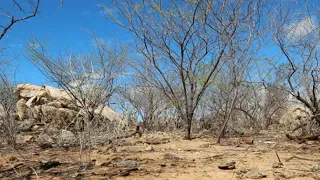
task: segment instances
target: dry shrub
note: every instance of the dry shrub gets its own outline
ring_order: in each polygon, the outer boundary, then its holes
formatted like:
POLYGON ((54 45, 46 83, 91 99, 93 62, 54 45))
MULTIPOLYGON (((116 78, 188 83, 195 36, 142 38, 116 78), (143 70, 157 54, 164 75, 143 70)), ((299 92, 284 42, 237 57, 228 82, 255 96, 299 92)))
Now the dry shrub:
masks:
POLYGON ((14 87, 12 83, 10 82, 8 77, 6 74, 0 73, 0 112, 0 134, 2 138, 4 138, 8 144, 16 146, 15 145, 15 139, 17 132, 16 124, 15 121, 16 117, 15 110, 16 100, 14 92, 14 87))

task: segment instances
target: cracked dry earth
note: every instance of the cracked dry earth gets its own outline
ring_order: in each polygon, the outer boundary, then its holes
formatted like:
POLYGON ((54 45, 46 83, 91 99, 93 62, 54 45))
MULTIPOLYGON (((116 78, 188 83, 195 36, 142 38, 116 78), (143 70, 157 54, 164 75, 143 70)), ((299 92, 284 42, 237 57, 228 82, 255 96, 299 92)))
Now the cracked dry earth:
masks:
POLYGON ((309 141, 303 144, 298 144, 285 139, 285 136, 269 132, 255 136, 253 145, 238 143, 240 138, 232 138, 224 139, 220 145, 215 144, 215 138, 209 137, 202 137, 196 138, 190 141, 184 140, 179 136, 165 133, 145 134, 141 138, 133 137, 126 139, 120 140, 115 147, 109 145, 93 147, 90 154, 91 165, 85 167, 79 162, 88 162, 89 155, 88 150, 84 150, 80 155, 79 147, 61 148, 63 147, 55 147, 44 149, 40 149, 35 142, 20 144, 19 151, 14 151, 7 146, 1 145, 0 170, 0 179, 38 179, 62 179, 107 179, 124 180, 135 179, 139 180, 162 179, 202 180, 209 179, 221 179, 225 180, 238 179, 320 179, 320 145, 319 141, 309 141), (217 167, 222 163, 231 162, 236 161, 235 169, 229 170, 222 170, 217 167), (57 161, 61 163, 54 167, 47 169, 40 168, 40 162, 47 162, 49 161, 57 161), (276 151, 282 163, 281 165, 276 155, 276 151))

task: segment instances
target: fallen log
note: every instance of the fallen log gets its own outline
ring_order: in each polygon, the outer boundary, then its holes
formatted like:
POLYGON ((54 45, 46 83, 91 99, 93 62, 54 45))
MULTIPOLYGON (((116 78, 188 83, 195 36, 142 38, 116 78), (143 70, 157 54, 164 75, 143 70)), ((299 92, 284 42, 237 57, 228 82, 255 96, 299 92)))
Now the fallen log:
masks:
POLYGON ((286 137, 291 140, 295 141, 299 143, 302 143, 308 140, 320 140, 320 133, 313 135, 297 136, 292 136, 288 134, 286 134, 286 137))
POLYGON ((311 159, 307 158, 299 157, 295 155, 292 156, 285 160, 287 162, 288 162, 293 159, 297 159, 309 161, 319 162, 320 160, 320 159, 311 159))

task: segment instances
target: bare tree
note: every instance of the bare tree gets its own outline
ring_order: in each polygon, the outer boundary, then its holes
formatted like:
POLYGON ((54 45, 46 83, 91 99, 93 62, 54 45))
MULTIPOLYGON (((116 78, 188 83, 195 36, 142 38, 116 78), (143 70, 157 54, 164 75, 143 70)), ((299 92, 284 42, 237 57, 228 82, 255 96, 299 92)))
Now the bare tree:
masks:
MULTIPOLYGON (((15 123, 15 108, 17 100, 14 91, 14 87, 13 78, 10 73, 14 69, 10 59, 5 55, 7 47, 5 41, 3 44, 3 39, 13 27, 15 24, 23 22, 36 16, 39 12, 40 0, 27 0, 21 1, 13 0, 9 0, 4 4, 7 5, 0 8, 0 46, 0 109, 0 128, 1 136, 5 138, 9 144, 15 146, 15 139, 17 131, 17 126, 15 123)), ((13 56, 11 53, 10 55, 13 60, 13 56)))
POLYGON ((66 91, 69 95, 84 112, 86 118, 86 122, 90 122, 95 118, 97 109, 102 110, 113 94, 117 90, 118 86, 117 80, 121 77, 121 73, 124 69, 123 63, 126 58, 126 49, 123 47, 111 47, 105 42, 99 39, 92 34, 94 39, 95 52, 79 55, 74 55, 71 53, 68 55, 55 58, 50 56, 44 44, 35 39, 28 43, 28 47, 27 49, 29 53, 28 57, 41 71, 49 80, 55 83, 66 91))
POLYGON ((274 60, 277 69, 274 72, 278 74, 282 79, 282 83, 278 87, 283 89, 291 95, 296 100, 301 103, 312 112, 312 116, 311 120, 319 124, 320 124, 320 107, 319 94, 320 70, 319 65, 320 61, 319 59, 320 27, 317 20, 320 16, 319 6, 314 2, 302 3, 298 1, 290 1, 286 2, 278 3, 279 11, 275 15, 273 23, 273 38, 275 43, 279 48, 282 56, 274 60))
MULTIPOLYGON (((118 82, 124 69, 123 63, 126 59, 126 50, 123 46, 112 47, 107 43, 97 38, 93 33, 94 43, 94 51, 84 54, 73 55, 72 53, 66 56, 51 57, 46 46, 36 39, 28 42, 28 57, 50 81, 54 82, 60 87, 65 90, 79 110, 74 124, 79 126, 81 133, 79 133, 80 154, 82 154, 82 150, 85 146, 89 148, 88 161, 82 162, 85 168, 91 164, 91 151, 90 151, 95 139, 102 136, 102 141, 105 142, 113 138, 118 137, 120 133, 123 133, 123 129, 124 123, 119 121, 111 122, 106 119, 101 115, 110 98, 118 88, 119 82, 118 82)), ((78 129, 76 125, 76 130, 78 129)))
POLYGON ((39 4, 40 6, 40 0, 25 0, 25 2, 23 2, 15 0, 11 0, 11 3, 5 8, 0 8, 0 16, 2 16, 1 21, 2 19, 3 24, 0 24, 0 40, 4 37, 7 32, 16 24, 34 17, 38 14, 39 4))
MULTIPOLYGON (((152 76, 146 77, 144 73, 140 73, 146 80, 162 91, 176 108, 180 116, 186 122, 186 139, 191 139, 191 126, 195 116, 195 112, 203 96, 207 89, 213 82, 218 71, 223 63, 233 58, 234 51, 235 49, 237 54, 242 54, 241 59, 245 59, 245 54, 249 51, 256 36, 255 32, 259 29, 259 17, 260 9, 265 5, 261 0, 239 1, 219 1, 215 2, 210 0, 183 0, 175 1, 171 0, 165 2, 161 0, 141 1, 113 0, 114 7, 117 11, 113 12, 111 8, 101 5, 105 11, 105 17, 132 32, 135 36, 137 40, 139 57, 137 63, 143 67, 147 64, 148 70, 152 76)), ((145 68, 136 68, 139 73, 145 68)))

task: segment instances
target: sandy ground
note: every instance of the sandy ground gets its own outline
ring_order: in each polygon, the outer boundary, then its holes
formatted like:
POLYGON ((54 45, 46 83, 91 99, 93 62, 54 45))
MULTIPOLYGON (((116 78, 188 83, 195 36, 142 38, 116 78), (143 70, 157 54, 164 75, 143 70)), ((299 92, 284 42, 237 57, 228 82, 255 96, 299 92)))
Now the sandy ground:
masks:
POLYGON ((68 147, 70 148, 57 147, 42 149, 34 142, 20 144, 18 152, 3 144, 0 147, 1 152, 0 163, 0 179, 38 179, 72 179, 109 179, 122 180, 137 179, 142 180, 159 179, 168 180, 172 179, 191 180, 219 179, 223 180, 242 179, 320 179, 320 145, 319 141, 311 141, 301 144, 287 140, 284 135, 269 132, 265 132, 255 137, 244 137, 244 139, 249 139, 254 138, 254 144, 240 144, 242 138, 230 138, 224 139, 220 145, 215 143, 216 139, 211 137, 199 137, 190 141, 184 140, 179 136, 165 133, 145 134, 140 138, 134 137, 117 141, 117 146, 102 146, 92 147, 91 154, 86 150, 80 152, 80 147, 68 147), (62 164, 46 170, 40 168, 40 162, 44 163, 50 161, 57 161, 62 164), (217 167, 222 163, 236 161, 235 169, 227 170, 222 170, 217 167), (136 163, 136 166, 126 165, 126 167, 119 167, 119 163, 136 163), (276 154, 276 150, 283 166, 276 167, 278 160, 276 154), (91 166, 84 166, 85 162, 91 162, 91 166))

